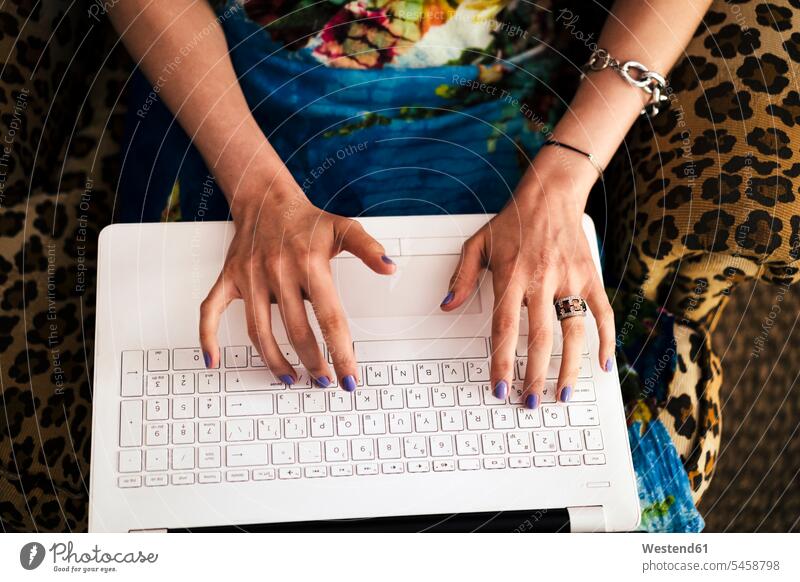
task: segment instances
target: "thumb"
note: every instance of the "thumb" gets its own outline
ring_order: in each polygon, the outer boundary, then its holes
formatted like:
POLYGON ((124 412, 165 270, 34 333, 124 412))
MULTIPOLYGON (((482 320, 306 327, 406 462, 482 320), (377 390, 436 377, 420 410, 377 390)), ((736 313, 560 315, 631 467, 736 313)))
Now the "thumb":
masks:
POLYGON ((387 275, 394 274, 396 266, 393 260, 385 254, 384 248, 379 242, 366 232, 362 225, 355 220, 347 219, 342 219, 336 223, 337 238, 340 242, 338 246, 337 252, 346 251, 357 257, 376 273, 387 275))
POLYGON ((471 294, 475 288, 479 274, 483 267, 479 239, 474 237, 466 241, 462 248, 461 257, 451 279, 448 291, 441 304, 441 310, 450 311, 459 307, 471 294))

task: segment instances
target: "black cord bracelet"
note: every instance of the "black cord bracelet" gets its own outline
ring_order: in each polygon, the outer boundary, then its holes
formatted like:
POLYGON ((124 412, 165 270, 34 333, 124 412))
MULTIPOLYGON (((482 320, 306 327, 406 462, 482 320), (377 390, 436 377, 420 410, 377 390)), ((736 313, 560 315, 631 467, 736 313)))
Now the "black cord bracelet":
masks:
POLYGON ((603 169, 593 155, 575 147, 552 139, 548 139, 543 142, 543 146, 551 146, 562 147, 586 157, 592 164, 598 173, 599 177, 603 179, 603 169))

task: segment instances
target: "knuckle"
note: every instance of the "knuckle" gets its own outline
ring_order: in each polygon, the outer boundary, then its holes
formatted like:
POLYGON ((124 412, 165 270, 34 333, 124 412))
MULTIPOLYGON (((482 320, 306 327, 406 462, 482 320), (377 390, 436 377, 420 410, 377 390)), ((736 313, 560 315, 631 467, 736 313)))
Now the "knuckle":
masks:
POLYGON ((504 334, 515 330, 518 323, 518 319, 506 313, 495 313, 492 320, 493 332, 496 334, 504 334))
POLYGON ((321 314, 317 314, 317 319, 321 328, 325 330, 328 335, 334 335, 343 331, 344 327, 344 322, 342 317, 337 313, 325 313, 321 314))
POLYGON ((580 321, 575 321, 562 326, 562 334, 565 341, 569 341, 580 340, 584 335, 585 329, 582 318, 570 318, 573 320, 580 319, 580 321))
POLYGON ((305 323, 292 322, 286 325, 286 329, 287 333, 294 343, 299 344, 304 344, 313 338, 313 333, 305 323))
POLYGON ((526 378, 524 385, 525 391, 533 392, 539 394, 541 394, 544 390, 545 381, 544 378, 537 377, 526 378))
POLYGON ((529 329, 528 341, 527 344, 528 351, 537 351, 545 348, 550 349, 552 341, 549 332, 544 328, 529 329))
POLYGON ((202 301, 200 305, 201 327, 213 312, 213 304, 210 298, 208 297, 202 301))
POLYGON ((502 373, 512 369, 514 365, 514 359, 506 355, 494 355, 492 361, 492 368, 495 372, 502 373))

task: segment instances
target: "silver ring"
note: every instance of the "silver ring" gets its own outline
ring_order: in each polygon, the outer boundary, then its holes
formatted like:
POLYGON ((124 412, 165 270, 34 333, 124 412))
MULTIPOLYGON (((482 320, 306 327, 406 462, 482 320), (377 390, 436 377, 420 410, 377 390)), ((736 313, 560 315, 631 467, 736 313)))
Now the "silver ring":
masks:
POLYGON ((585 317, 588 309, 585 299, 583 297, 575 295, 571 295, 556 300, 554 304, 558 320, 561 321, 565 319, 578 316, 585 317))

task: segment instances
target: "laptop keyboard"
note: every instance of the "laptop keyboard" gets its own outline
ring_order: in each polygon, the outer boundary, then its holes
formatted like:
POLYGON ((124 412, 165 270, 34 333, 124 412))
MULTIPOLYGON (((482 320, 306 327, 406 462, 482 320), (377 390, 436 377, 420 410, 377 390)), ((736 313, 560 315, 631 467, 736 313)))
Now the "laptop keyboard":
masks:
MULTIPOLYGON (((351 394, 335 385, 325 389, 315 387, 291 346, 280 346, 299 374, 298 383, 288 387, 273 376, 252 346, 225 346, 220 369, 206 370, 200 348, 122 351, 118 486, 122 488, 172 486, 286 479, 308 479, 456 471, 511 470, 542 471, 606 463, 589 357, 584 357, 570 403, 556 403, 555 392, 560 357, 553 356, 540 408, 527 410, 522 403, 526 358, 519 356, 508 399, 495 399, 489 381, 489 363, 484 340, 460 340, 452 337, 445 346, 449 356, 438 360, 369 362, 359 366, 360 386, 351 394), (460 349, 459 342, 482 342, 481 350, 460 349)), ((392 358, 391 342, 363 342, 366 346, 355 354, 376 352, 392 358)))

